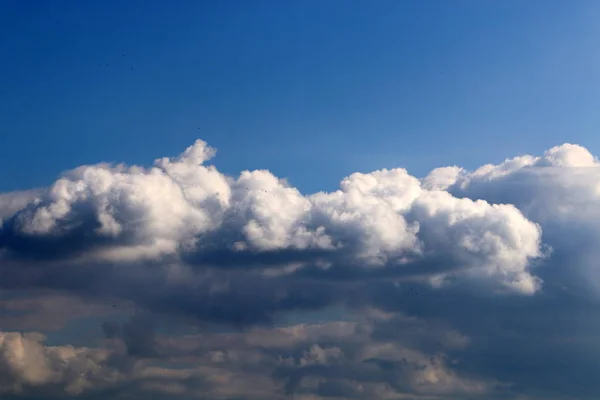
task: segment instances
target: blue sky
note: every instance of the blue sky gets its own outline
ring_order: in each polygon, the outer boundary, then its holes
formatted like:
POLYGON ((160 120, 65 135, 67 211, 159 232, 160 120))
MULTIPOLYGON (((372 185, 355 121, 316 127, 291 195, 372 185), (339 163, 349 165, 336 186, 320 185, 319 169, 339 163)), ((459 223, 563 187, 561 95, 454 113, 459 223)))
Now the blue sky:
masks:
POLYGON ((0 149, 0 189, 5 191, 46 185, 64 170, 83 164, 107 161, 147 164, 159 156, 174 155, 200 137, 220 151, 214 162, 224 172, 236 174, 243 169, 267 168, 308 192, 335 189, 340 179, 351 172, 403 166, 419 177, 436 166, 458 164, 471 168, 521 153, 536 153, 562 142, 577 142, 597 151, 600 101, 600 26, 600 4, 595 1, 463 1, 317 1, 289 2, 265 1, 252 2, 138 1, 77 2, 7 1, 0 2, 0 77, 0 149))

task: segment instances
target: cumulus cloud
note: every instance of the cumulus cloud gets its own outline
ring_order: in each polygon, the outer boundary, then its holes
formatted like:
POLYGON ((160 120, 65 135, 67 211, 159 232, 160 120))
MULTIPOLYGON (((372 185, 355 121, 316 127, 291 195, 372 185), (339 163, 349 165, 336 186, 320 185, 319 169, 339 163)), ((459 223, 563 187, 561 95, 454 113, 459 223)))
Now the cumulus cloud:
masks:
POLYGON ((22 191, 17 191, 5 193, 0 193, 0 222, 12 216, 41 195, 45 191, 42 189, 32 189, 34 190, 22 191))
POLYGON ((568 257, 576 269, 567 272, 567 267, 554 263, 538 271, 543 275, 562 273, 562 278, 570 281, 581 278, 584 273, 588 283, 598 284, 598 274, 590 264, 596 255, 596 246, 591 244, 599 238, 600 228, 600 214, 597 206, 600 199, 600 163, 588 150, 578 145, 565 144, 548 149, 543 156, 521 156, 506 160, 498 165, 485 165, 472 172, 457 169, 450 179, 439 178, 446 173, 435 170, 425 179, 431 185, 435 185, 456 196, 480 199, 495 203, 512 204, 521 211, 523 215, 541 227, 545 246, 555 254, 554 259, 568 257))
POLYGON ((0 332, 0 394, 25 394, 39 392, 45 395, 56 394, 64 394, 75 395, 80 394, 89 388, 97 388, 115 383, 119 378, 119 372, 105 367, 109 352, 101 349, 77 348, 69 346, 45 346, 43 342, 45 338, 42 334, 34 333, 0 332))
MULTIPOLYGON (((59 260, 66 262, 130 263, 186 261, 198 268, 223 267, 223 263, 254 265, 263 270, 275 263, 280 274, 293 274, 306 268, 325 270, 334 273, 355 270, 366 273, 383 269, 396 276, 415 269, 410 266, 440 257, 445 258, 455 277, 465 280, 476 278, 500 289, 532 295, 542 283, 529 270, 530 261, 540 256, 540 230, 514 207, 456 198, 446 192, 425 190, 420 181, 401 169, 376 171, 370 174, 354 174, 343 180, 338 191, 305 196, 267 171, 245 171, 236 180, 222 175, 214 167, 202 165, 216 153, 204 142, 199 140, 178 157, 158 159, 152 168, 104 165, 84 166, 67 172, 45 192, 5 222, 0 237, 7 259, 59 260)), ((423 265, 419 272, 429 272, 423 265)))
MULTIPOLYGON (((98 363, 105 363, 120 394, 135 390, 115 383, 116 376, 135 383, 135 389, 170 396, 197 396, 210 390, 216 398, 286 398, 467 398, 512 399, 522 395, 532 398, 586 398, 596 386, 560 387, 561 378, 582 381, 556 365, 559 357, 592 366, 600 325, 589 321, 596 311, 600 278, 596 264, 600 234, 600 163, 586 148, 571 144, 554 147, 540 156, 524 155, 469 171, 456 166, 437 168, 420 180, 403 169, 388 169, 346 176, 335 191, 305 194, 267 170, 243 171, 236 177, 224 175, 209 163, 217 151, 200 139, 177 157, 160 158, 150 167, 104 164, 82 166, 66 172, 47 189, 0 195, 0 287, 7 293, 44 290, 51 295, 85 299, 87 305, 72 306, 83 313, 102 313, 89 304, 125 302, 147 310, 127 323, 104 322, 105 344, 97 350, 80 350, 98 363), (272 326, 285 313, 324 310, 337 305, 360 315, 360 321, 278 328, 272 326), (230 334, 192 334, 170 338, 158 332, 153 320, 163 315, 180 319, 200 330, 215 324, 244 329, 230 334), (518 365, 534 365, 536 373, 524 378, 518 365), (195 362, 197 367, 170 368, 168 363, 195 362), (547 351, 560 345, 555 357, 547 351)), ((60 387, 67 393, 84 390, 54 370, 56 346, 44 346, 40 337, 7 332, 7 348, 28 347, 44 367, 27 375, 7 361, 4 374, 20 384, 2 386, 7 394, 35 387, 60 387)), ((0 320, 27 327, 24 320, 1 310, 24 306, 14 300, 0 302, 0 320)))

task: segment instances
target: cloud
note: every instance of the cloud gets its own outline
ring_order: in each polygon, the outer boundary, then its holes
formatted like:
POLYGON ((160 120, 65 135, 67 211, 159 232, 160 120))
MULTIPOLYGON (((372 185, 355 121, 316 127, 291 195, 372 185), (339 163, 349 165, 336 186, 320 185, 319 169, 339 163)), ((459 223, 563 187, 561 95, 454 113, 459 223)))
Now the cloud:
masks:
POLYGON ((120 379, 118 372, 105 367, 108 355, 107 351, 100 349, 76 348, 69 346, 43 346, 44 336, 37 333, 0 332, 0 394, 34 394, 38 391, 44 395, 55 394, 77 395, 92 387, 99 387, 112 384, 120 379))
MULTIPOLYGON (((126 323, 107 320, 102 327, 106 340, 96 349, 80 350, 111 370, 111 384, 101 383, 72 395, 140 396, 145 393, 194 398, 208 392, 215 398, 351 398, 588 399, 600 390, 591 373, 598 368, 600 324, 595 323, 600 290, 597 243, 600 238, 600 163, 586 148, 570 144, 554 147, 540 156, 525 155, 469 171, 456 166, 437 168, 420 180, 401 168, 349 175, 335 191, 305 194, 266 170, 244 171, 236 177, 226 176, 208 163, 217 152, 200 139, 177 157, 157 159, 151 167, 104 164, 82 166, 66 172, 45 190, 0 195, 0 288, 7 293, 48 293, 48 306, 35 306, 45 300, 2 300, 1 310, 28 309, 42 321, 54 318, 51 304, 69 304, 81 314, 100 316, 102 307, 90 305, 124 302, 143 311, 126 323), (339 306, 359 319, 281 328, 273 325, 290 312, 322 312, 339 306), (202 333, 171 335, 160 333, 155 322, 166 316, 180 320, 202 333), (232 333, 213 333, 223 327, 240 329, 232 333)), ((72 383, 46 361, 47 368, 28 375, 11 364, 2 372, 21 386, 6 385, 6 394, 37 388, 66 392, 72 383)), ((59 347, 45 346, 41 337, 12 332, 7 347, 28 347, 39 361, 59 347)), ((31 330, 50 329, 49 322, 32 323, 0 310, 0 321, 12 321, 9 326, 31 330)))
POLYGON ((8 291, 0 292, 0 327, 7 330, 36 331, 55 331, 64 328, 69 321, 83 317, 105 316, 112 310, 104 304, 97 302, 90 302, 83 298, 58 293, 24 290, 22 291, 8 291))
MULTIPOLYGON (((253 328, 244 332, 208 332, 184 335, 161 335, 154 332, 147 316, 137 315, 122 324, 115 323, 102 325, 109 341, 101 348, 79 348, 68 346, 45 346, 44 336, 38 333, 0 332, 0 362, 3 380, 0 390, 5 395, 15 394, 28 398, 38 396, 63 396, 88 398, 117 392, 117 399, 132 394, 139 397, 150 391, 155 395, 193 397, 201 393, 203 399, 250 398, 279 399, 289 395, 348 396, 355 398, 380 392, 401 396, 403 391, 410 390, 417 396, 431 392, 458 393, 477 392, 494 383, 463 378, 451 370, 441 352, 428 355, 416 348, 403 346, 382 338, 375 338, 374 333, 380 318, 369 311, 355 322, 331 322, 320 324, 302 324, 281 328, 253 328), (439 380, 444 380, 444 387, 434 387, 439 380)), ((384 319, 386 325, 393 324, 395 328, 409 328, 420 321, 393 315, 384 319)), ((455 347, 442 339, 440 349, 455 347)), ((449 332, 442 330, 431 334, 443 336, 449 332)))
MULTIPOLYGON (((205 332, 180 336, 151 334, 154 338, 152 349, 158 362, 162 363, 164 386, 173 389, 178 378, 169 365, 190 365, 203 383, 203 398, 264 398, 271 399, 310 395, 314 396, 364 398, 379 392, 403 398, 405 393, 412 393, 411 398, 426 398, 436 393, 451 394, 480 393, 498 384, 493 381, 484 381, 461 376, 453 371, 446 352, 465 347, 466 339, 456 332, 441 327, 426 334, 437 343, 436 348, 420 349, 417 343, 398 344, 398 339, 380 334, 388 329, 405 330, 417 329, 425 322, 391 313, 384 318, 368 309, 354 322, 335 321, 319 324, 302 324, 279 328, 254 328, 241 332, 205 332)), ((177 387, 180 395, 188 395, 195 390, 197 383, 179 381, 177 387)), ((125 325, 145 325, 140 319, 134 318, 125 325)), ((122 352, 129 352, 126 340, 121 337, 122 352)))
MULTIPOLYGON (((486 165, 472 172, 460 171, 455 173, 452 180, 445 181, 444 189, 455 196, 481 199, 496 203, 512 204, 520 210, 526 218, 535 222, 542 228, 544 244, 555 253, 553 259, 562 259, 557 263, 549 262, 544 268, 539 270, 541 275, 561 273, 561 278, 573 284, 574 279, 580 282, 583 273, 587 282, 598 286, 598 274, 590 264, 596 253, 596 246, 591 244, 599 238, 600 228, 600 213, 597 206, 600 196, 600 163, 588 150, 578 145, 566 144, 549 149, 542 157, 522 156, 506 160, 498 165, 486 165), (574 269, 569 270, 562 265, 564 258, 568 258, 574 269)), ((436 169, 425 180, 440 185, 439 173, 436 169)))
POLYGON ((370 174, 353 174, 342 181, 340 191, 305 196, 267 171, 245 171, 235 180, 221 174, 212 166, 201 165, 216 153, 202 141, 198 141, 177 158, 158 159, 152 168, 100 165, 80 167, 66 173, 43 194, 3 223, 0 240, 6 260, 53 261, 63 264, 82 263, 117 263, 121 265, 147 263, 177 263, 183 260, 197 269, 233 267, 237 264, 246 269, 252 265, 264 273, 294 274, 306 269, 344 274, 353 271, 364 274, 384 272, 393 275, 403 275, 403 271, 414 271, 413 265, 443 257, 455 276, 464 280, 477 279, 501 289, 530 295, 538 290, 541 282, 529 272, 530 260, 540 257, 540 230, 514 207, 456 198, 445 192, 423 190, 419 181, 402 169, 377 171, 370 174))
POLYGON ((30 203, 40 196, 45 191, 42 189, 34 189, 27 191, 17 191, 5 193, 0 193, 0 222, 12 216, 16 213, 23 209, 26 205, 30 203))

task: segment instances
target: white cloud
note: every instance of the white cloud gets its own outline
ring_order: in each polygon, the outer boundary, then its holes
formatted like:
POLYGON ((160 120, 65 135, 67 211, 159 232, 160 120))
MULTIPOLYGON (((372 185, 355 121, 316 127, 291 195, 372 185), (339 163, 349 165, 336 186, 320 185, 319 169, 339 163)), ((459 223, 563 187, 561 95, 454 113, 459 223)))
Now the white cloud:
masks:
MULTIPOLYGON (((253 258, 256 254, 286 251, 298 254, 278 263, 294 274, 299 268, 289 268, 302 251, 307 251, 296 266, 322 266, 339 270, 385 268, 400 274, 405 265, 436 257, 445 258, 455 278, 477 281, 518 293, 531 294, 539 289, 541 281, 529 272, 530 261, 540 256, 540 231, 514 207, 456 198, 446 192, 426 189, 440 186, 430 178, 425 185, 402 169, 376 171, 369 174, 354 174, 342 180, 339 191, 305 196, 267 171, 243 171, 236 180, 221 174, 213 167, 202 165, 216 153, 204 142, 199 140, 178 157, 158 159, 151 168, 104 165, 84 166, 68 172, 53 184, 44 195, 4 224, 2 243, 6 249, 31 255, 42 249, 40 243, 51 242, 43 250, 68 259, 83 257, 88 260, 130 263, 181 257, 182 252, 208 266, 203 260, 211 252, 228 252, 253 258)), ((446 271, 438 271, 433 274, 438 277, 446 271)))
POLYGON ((582 274, 594 285, 600 285, 600 276, 590 264, 598 255, 596 248, 592 243, 600 237, 600 212, 598 206, 600 199, 600 163, 588 150, 578 145, 566 144, 552 148, 539 157, 522 156, 506 160, 498 165, 486 165, 472 172, 463 171, 453 175, 453 179, 439 178, 444 175, 443 170, 435 170, 423 180, 443 188, 456 196, 514 205, 525 217, 539 225, 543 233, 542 238, 546 246, 559 254, 570 258, 571 267, 576 269, 569 278, 576 278, 582 274))

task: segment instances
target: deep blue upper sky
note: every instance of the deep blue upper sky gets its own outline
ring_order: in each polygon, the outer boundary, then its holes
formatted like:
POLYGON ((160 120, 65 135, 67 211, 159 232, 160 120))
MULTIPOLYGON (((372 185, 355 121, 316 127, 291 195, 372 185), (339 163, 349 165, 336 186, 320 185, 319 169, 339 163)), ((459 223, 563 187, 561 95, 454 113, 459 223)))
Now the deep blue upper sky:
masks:
POLYGON ((600 151, 600 17, 600 3, 594 0, 426 1, 265 1, 38 1, 0 0, 0 191, 47 185, 63 170, 84 164, 107 161, 148 164, 158 157, 176 155, 199 137, 220 150, 214 162, 224 172, 235 174, 243 169, 267 168, 305 191, 330 190, 348 173, 402 165, 418 176, 439 165, 458 164, 471 168, 521 153, 538 153, 554 145, 569 141, 582 144, 598 155, 600 151))

